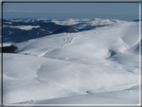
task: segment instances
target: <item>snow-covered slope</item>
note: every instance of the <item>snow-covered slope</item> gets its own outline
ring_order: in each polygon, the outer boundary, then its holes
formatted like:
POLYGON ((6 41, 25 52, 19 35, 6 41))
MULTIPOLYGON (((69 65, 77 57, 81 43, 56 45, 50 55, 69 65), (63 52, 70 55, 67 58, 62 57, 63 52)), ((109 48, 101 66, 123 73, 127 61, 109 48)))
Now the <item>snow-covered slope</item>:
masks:
POLYGON ((107 25, 115 23, 118 23, 127 22, 125 21, 114 19, 103 19, 99 18, 87 19, 68 19, 62 20, 48 19, 42 19, 44 18, 40 19, 32 19, 28 18, 22 19, 18 18, 20 19, 11 19, 11 21, 15 21, 17 22, 21 21, 28 22, 33 22, 42 20, 46 22, 51 22, 61 25, 66 25, 75 27, 79 29, 90 29, 94 28, 98 26, 98 27, 101 26, 107 25))
POLYGON ((53 58, 65 58, 69 60, 73 59, 90 58, 98 58, 102 59, 110 57, 111 53, 124 54, 128 54, 130 55, 135 52, 130 52, 133 48, 133 47, 139 43, 139 29, 138 22, 125 22, 127 23, 117 24, 111 25, 111 26, 94 29, 88 31, 84 31, 77 33, 63 33, 37 39, 32 39, 28 41, 20 43, 14 44, 19 48, 17 52, 19 53, 40 56, 48 57, 53 58))
POLYGON ((99 104, 138 104, 139 102, 139 55, 135 53, 135 47, 139 42, 139 29, 138 22, 124 22, 126 23, 115 24, 108 26, 81 32, 75 33, 63 33, 31 40, 24 42, 15 44, 19 48, 16 54, 4 54, 4 95, 4 103, 33 104, 99 104))
POLYGON ((18 104, 32 104, 37 106, 37 104, 61 104, 59 105, 64 104, 80 104, 82 105, 87 104, 87 106, 89 105, 93 106, 97 106, 101 104, 101 105, 105 107, 107 105, 105 104, 109 104, 113 105, 112 104, 116 106, 117 105, 118 107, 118 105, 122 106, 124 104, 134 104, 138 106, 139 100, 139 86, 133 86, 135 87, 131 87, 131 88, 119 91, 115 91, 102 93, 88 93, 83 95, 79 95, 66 97, 44 100, 32 100, 18 103, 14 103, 17 105, 18 104))

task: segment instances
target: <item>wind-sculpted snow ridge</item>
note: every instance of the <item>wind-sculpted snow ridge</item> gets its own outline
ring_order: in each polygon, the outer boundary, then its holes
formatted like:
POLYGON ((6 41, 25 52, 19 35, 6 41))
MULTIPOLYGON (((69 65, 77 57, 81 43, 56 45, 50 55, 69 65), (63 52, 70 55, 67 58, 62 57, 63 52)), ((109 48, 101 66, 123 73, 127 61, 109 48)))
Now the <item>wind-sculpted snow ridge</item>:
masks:
POLYGON ((18 48, 16 54, 3 54, 4 60, 3 64, 4 66, 4 82, 4 96, 4 104, 70 104, 139 104, 139 59, 140 55, 137 53, 135 51, 138 46, 139 40, 139 28, 138 22, 126 22, 119 24, 115 24, 108 26, 90 30, 76 33, 63 33, 31 40, 15 44, 18 48))

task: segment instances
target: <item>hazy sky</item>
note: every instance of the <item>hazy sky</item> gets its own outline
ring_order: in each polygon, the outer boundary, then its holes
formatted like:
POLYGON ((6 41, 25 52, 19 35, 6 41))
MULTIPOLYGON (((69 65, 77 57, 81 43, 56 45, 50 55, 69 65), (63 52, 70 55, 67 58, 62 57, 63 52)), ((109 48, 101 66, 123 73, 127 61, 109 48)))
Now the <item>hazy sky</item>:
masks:
POLYGON ((59 19, 76 18, 102 18, 117 19, 130 21, 139 18, 139 3, 3 3, 3 18, 7 19, 20 18, 40 18, 55 19, 59 19))

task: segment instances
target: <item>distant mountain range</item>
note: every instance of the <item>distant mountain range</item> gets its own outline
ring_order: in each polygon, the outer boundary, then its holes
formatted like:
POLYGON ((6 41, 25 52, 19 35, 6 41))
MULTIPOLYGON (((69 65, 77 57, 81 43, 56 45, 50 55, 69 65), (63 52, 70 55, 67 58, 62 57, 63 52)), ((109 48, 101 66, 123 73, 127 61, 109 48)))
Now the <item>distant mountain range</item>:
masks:
POLYGON ((31 18, 33 19, 29 18, 17 18, 15 19, 11 19, 11 21, 18 22, 32 22, 41 21, 41 20, 48 23, 51 22, 52 22, 59 25, 64 25, 71 26, 75 27, 79 29, 91 29, 96 27, 97 26, 109 25, 110 24, 116 23, 127 22, 125 21, 114 19, 103 19, 99 18, 85 19, 71 19, 59 20, 51 19, 47 19, 39 18, 41 19, 31 18))
POLYGON ((62 33, 64 32, 69 33, 73 33, 85 30, 93 29, 93 28, 105 26, 116 23, 120 23, 125 22, 127 21, 123 21, 114 19, 101 19, 97 18, 91 19, 75 19, 57 20, 40 19, 22 18, 17 18, 19 19, 15 19, 7 20, 3 19, 3 42, 21 42, 32 39, 41 37, 46 36, 53 34, 62 33))
POLYGON ((70 33, 82 31, 82 30, 76 28, 71 26, 66 26, 58 25, 54 23, 50 22, 48 23, 44 23, 46 22, 39 20, 41 21, 30 22, 26 23, 28 22, 14 22, 7 20, 3 20, 3 42, 20 42, 25 41, 27 40, 36 38, 45 36, 58 33, 68 32, 70 33))

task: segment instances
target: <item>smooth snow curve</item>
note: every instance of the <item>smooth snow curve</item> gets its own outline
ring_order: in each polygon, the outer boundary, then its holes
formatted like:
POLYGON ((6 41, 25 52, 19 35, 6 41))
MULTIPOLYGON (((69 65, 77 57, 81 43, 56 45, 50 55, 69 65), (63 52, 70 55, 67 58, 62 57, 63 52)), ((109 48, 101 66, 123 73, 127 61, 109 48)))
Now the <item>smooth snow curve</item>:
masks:
POLYGON ((76 33, 63 33, 40 38, 31 40, 24 42, 15 44, 18 48, 17 54, 4 54, 4 68, 4 103, 6 104, 10 103, 27 104, 139 104, 139 89, 139 55, 135 53, 135 46, 140 42, 139 37, 139 27, 137 22, 126 22, 124 23, 111 25, 109 26, 76 33))

